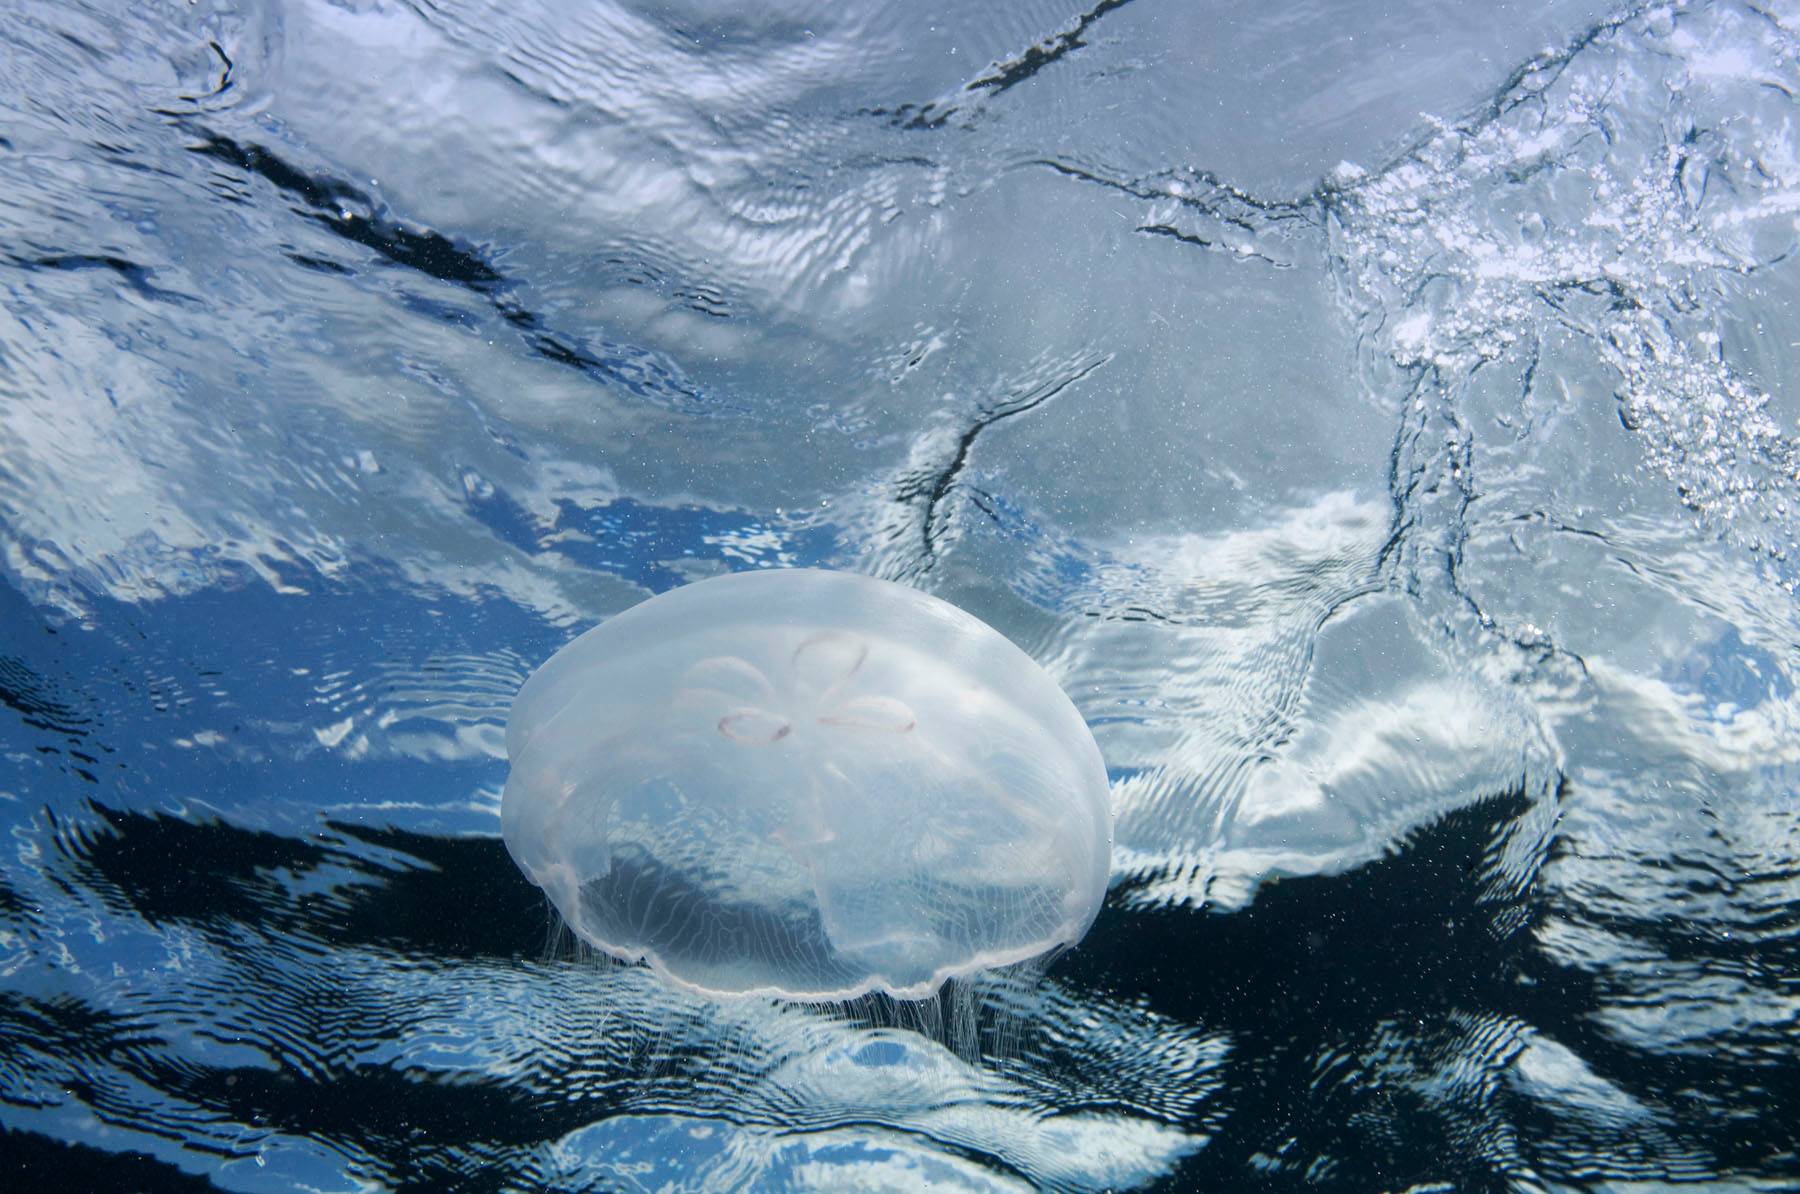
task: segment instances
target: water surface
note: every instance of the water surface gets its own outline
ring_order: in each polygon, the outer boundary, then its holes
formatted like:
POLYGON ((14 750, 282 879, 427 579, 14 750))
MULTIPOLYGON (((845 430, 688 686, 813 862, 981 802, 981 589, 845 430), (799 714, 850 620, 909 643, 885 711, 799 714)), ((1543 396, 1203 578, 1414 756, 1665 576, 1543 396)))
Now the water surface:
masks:
POLYGON ((96 4, 14 0, 0 42, 0 972, 0 1165, 12 1181, 143 1189, 1520 1189, 1790 1188, 1800 1177, 1800 756, 1796 606, 1800 12, 1791 2, 1201 5, 1152 0, 974 5, 96 4), (1096 731, 1117 809, 1114 888, 1090 936, 1034 987, 985 989, 976 1051, 867 1010, 707 1002, 547 945, 548 912, 497 839, 506 710, 526 674, 580 631, 650 594, 720 571, 802 565, 866 571, 946 597, 999 628, 1056 676, 1096 731))

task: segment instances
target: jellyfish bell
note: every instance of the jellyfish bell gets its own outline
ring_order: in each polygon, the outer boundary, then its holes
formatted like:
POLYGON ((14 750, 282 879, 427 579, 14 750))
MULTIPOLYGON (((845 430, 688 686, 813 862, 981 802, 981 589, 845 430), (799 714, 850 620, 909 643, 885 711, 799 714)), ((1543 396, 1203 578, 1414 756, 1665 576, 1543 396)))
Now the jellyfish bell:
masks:
POLYGON ((583 942, 616 959, 644 962, 671 981, 709 995, 762 995, 814 1003, 874 994, 919 1001, 950 980, 1036 959, 1079 940, 1096 917, 1109 878, 1111 819, 1106 772, 1092 735, 1068 697, 1026 654, 974 616, 928 594, 860 575, 811 570, 769 570, 713 577, 649 599, 581 635, 542 666, 520 690, 506 727, 510 770, 502 805, 502 833, 511 855, 583 942))

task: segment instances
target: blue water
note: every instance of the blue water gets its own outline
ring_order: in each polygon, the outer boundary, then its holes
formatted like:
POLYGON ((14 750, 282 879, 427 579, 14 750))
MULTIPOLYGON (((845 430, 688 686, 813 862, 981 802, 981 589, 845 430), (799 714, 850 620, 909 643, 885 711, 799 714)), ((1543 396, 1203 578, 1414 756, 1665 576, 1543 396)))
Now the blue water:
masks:
POLYGON ((1019 1189, 1637 1190, 1800 1186, 1800 556, 1799 8, 1791 3, 1525 3, 833 5, 11 2, 0 39, 0 1172, 9 1188, 262 1190, 1019 1189), (506 710, 524 676, 578 632, 649 595, 721 571, 798 564, 865 571, 945 596, 1003 631, 1059 679, 1096 732, 1115 800, 1114 885, 1094 930, 1036 984, 979 983, 936 1011, 706 1001, 572 951, 497 839, 506 710))

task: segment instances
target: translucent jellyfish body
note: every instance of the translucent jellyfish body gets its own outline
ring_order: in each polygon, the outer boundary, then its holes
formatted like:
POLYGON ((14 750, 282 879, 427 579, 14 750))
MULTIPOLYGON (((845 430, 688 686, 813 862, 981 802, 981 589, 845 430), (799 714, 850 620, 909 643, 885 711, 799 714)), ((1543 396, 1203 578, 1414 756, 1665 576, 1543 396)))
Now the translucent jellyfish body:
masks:
POLYGON ((1108 785, 1100 754, 1082 718, 1055 681, 997 631, 948 603, 902 586, 847 573, 781 569, 710 578, 653 598, 584 633, 541 667, 519 692, 506 729, 511 768, 501 814, 509 852, 582 939, 613 957, 647 963, 678 983, 703 991, 831 1001, 880 990, 905 999, 930 996, 946 979, 1030 959, 1081 938, 1096 916, 1109 876, 1111 824, 1108 785))

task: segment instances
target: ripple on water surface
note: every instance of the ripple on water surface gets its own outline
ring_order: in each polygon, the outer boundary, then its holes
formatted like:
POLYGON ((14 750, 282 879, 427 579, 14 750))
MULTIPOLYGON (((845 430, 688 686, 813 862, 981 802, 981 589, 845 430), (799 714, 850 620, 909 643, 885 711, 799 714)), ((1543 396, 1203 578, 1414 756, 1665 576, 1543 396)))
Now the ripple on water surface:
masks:
POLYGON ((1784 1187, 1800 1170, 1795 1060, 1800 821, 1795 752, 1795 266, 1800 17, 1789 3, 1304 5, 1258 12, 1111 0, 1089 5, 632 6, 24 3, 6 25, 0 135, 0 761, 0 1129, 21 1174, 106 1188, 1443 1188, 1784 1187), (711 1001, 570 950, 497 838, 505 720, 519 682, 581 629, 693 579, 771 565, 858 570, 945 597, 1002 631, 1056 678, 1091 726, 1109 767, 1117 840, 1112 890, 1091 932, 1040 979, 970 979, 931 1004, 711 1001))

